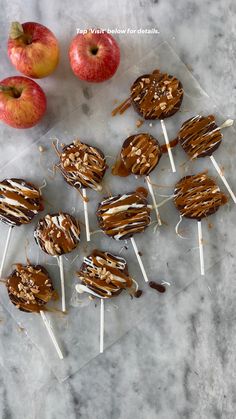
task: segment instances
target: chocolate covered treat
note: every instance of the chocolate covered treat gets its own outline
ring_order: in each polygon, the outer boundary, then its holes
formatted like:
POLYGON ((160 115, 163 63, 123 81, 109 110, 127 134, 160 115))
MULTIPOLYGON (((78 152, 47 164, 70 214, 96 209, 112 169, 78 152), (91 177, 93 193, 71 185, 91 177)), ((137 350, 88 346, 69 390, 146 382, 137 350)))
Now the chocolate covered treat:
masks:
POLYGON ((98 250, 94 250, 91 255, 85 258, 83 263, 78 273, 77 274, 82 283, 76 286, 76 290, 81 293, 83 292, 87 292, 100 298, 110 298, 119 294, 124 289, 128 289, 132 292, 133 287, 133 295, 137 290, 137 283, 130 277, 126 260, 119 256, 115 256, 108 252, 103 252, 98 250))
POLYGON ((100 227, 105 234, 117 240, 121 240, 131 238, 135 233, 143 232, 150 222, 150 208, 147 201, 147 192, 145 188, 138 188, 135 192, 119 195, 104 199, 98 206, 97 215, 100 227))
POLYGON ((218 186, 215 181, 211 178, 204 172, 196 175, 188 176, 184 177, 176 184, 174 194, 174 202, 181 215, 187 218, 194 219, 199 221, 203 218, 208 216, 214 213, 223 205, 227 202, 227 198, 225 194, 221 192, 218 186))
POLYGON ((9 225, 14 226, 18 226, 30 223, 34 216, 39 212, 43 210, 42 196, 40 192, 33 184, 29 183, 22 179, 17 179, 13 178, 3 180, 0 184, 0 220, 9 225))
POLYGON ((121 150, 120 157, 116 163, 112 171, 113 175, 126 176, 130 174, 141 175, 149 175, 152 170, 154 170, 159 161, 161 157, 162 153, 160 145, 156 139, 152 135, 145 133, 141 133, 139 134, 133 135, 127 138, 124 142, 121 150))
POLYGON ((43 251, 52 256, 59 256, 66 253, 70 252, 75 249, 78 244, 80 240, 80 227, 78 221, 68 213, 61 212, 56 214, 47 214, 44 218, 39 221, 34 233, 35 238, 37 243, 43 251))
POLYGON ((181 105, 183 97, 183 90, 181 82, 177 78, 166 73, 161 73, 158 69, 153 71, 153 73, 140 76, 133 84, 131 88, 131 97, 134 108, 143 118, 148 120, 153 119, 164 119, 173 115, 178 111, 181 105))
POLYGON ((186 152, 191 159, 199 158, 207 156, 211 156, 214 151, 219 147, 223 137, 219 127, 216 125, 215 118, 213 115, 206 116, 206 117, 198 115, 183 123, 180 130, 178 134, 178 139, 185 152, 186 152))
POLYGON ((57 149, 60 158, 60 162, 58 166, 66 182, 78 189, 83 188, 90 188, 98 191, 102 189, 101 183, 107 167, 105 158, 102 152, 98 148, 90 146, 81 142, 80 140, 75 140, 74 142, 64 147, 60 153, 57 149))
POLYGON ((39 265, 25 265, 17 264, 15 269, 7 279, 6 284, 8 292, 9 297, 11 301, 16 307, 22 311, 29 312, 39 312, 44 309, 45 304, 55 297, 55 293, 52 282, 46 269, 39 265))

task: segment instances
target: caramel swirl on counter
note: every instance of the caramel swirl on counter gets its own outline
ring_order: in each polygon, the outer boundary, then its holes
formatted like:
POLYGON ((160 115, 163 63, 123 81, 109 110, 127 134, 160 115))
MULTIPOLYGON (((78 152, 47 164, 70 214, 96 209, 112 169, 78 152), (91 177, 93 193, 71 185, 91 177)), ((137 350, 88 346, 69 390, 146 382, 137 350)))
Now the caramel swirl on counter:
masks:
POLYGON ((15 269, 7 279, 6 285, 7 287, 9 297, 11 301, 16 307, 22 311, 29 312, 39 312, 44 309, 44 305, 48 302, 55 297, 55 293, 52 282, 50 278, 48 273, 45 268, 39 265, 28 265, 24 266, 20 264, 17 264, 15 269))
POLYGON ((218 186, 213 179, 208 176, 205 172, 196 175, 188 176, 183 178, 176 184, 174 194, 175 193, 174 202, 181 215, 188 218, 200 220, 205 217, 210 215, 214 213, 218 210, 220 206, 225 204, 227 202, 227 198, 225 194, 221 192, 218 186))
POLYGON ((80 293, 86 292, 100 298, 110 298, 119 294, 124 289, 130 289, 134 286, 133 292, 134 294, 137 290, 136 282, 129 276, 128 268, 126 260, 118 256, 115 256, 108 252, 103 252, 95 249, 92 254, 85 258, 80 270, 77 274, 82 283, 77 285, 76 286, 76 290, 80 293))
POLYGON ((56 214, 47 214, 44 218, 39 221, 34 233, 34 236, 37 243, 43 251, 52 256, 59 256, 63 254, 68 253, 75 249, 78 244, 80 240, 80 227, 78 221, 68 213, 61 212, 56 214))
POLYGON ((120 154, 120 158, 114 167, 112 171, 114 175, 124 176, 124 171, 119 161, 121 160, 128 174, 143 175, 148 175, 155 168, 159 161, 162 155, 161 148, 158 142, 152 135, 145 133, 141 133, 128 137, 124 142, 120 154))
POLYGON ((150 209, 146 198, 147 196, 147 192, 145 188, 138 188, 135 192, 119 195, 104 199, 98 206, 97 215, 100 227, 106 235, 110 236, 117 240, 121 240, 131 238, 135 233, 143 232, 150 222, 150 209))
POLYGON ((161 73, 158 69, 153 71, 153 73, 140 76, 133 84, 131 88, 131 97, 133 105, 137 112, 145 119, 163 119, 171 116, 177 112, 181 105, 183 97, 183 88, 181 83, 177 78, 166 73, 161 73))
POLYGON ((43 206, 42 197, 40 191, 32 184, 27 182, 22 179, 17 179, 13 178, 3 180, 0 184, 0 220, 9 225, 16 226, 20 226, 21 224, 25 224, 30 223, 34 216, 39 212, 43 210, 43 206))
POLYGON ((78 189, 81 188, 90 188, 98 191, 102 189, 101 183, 107 167, 105 158, 102 152, 98 148, 90 146, 79 141, 80 140, 75 140, 73 143, 65 146, 60 154, 60 162, 58 166, 66 182, 78 189))
POLYGON ((192 159, 209 156, 219 147, 223 137, 219 128, 215 122, 215 117, 211 115, 205 117, 198 115, 183 123, 179 132, 178 137, 180 143, 184 150, 188 155, 192 159))

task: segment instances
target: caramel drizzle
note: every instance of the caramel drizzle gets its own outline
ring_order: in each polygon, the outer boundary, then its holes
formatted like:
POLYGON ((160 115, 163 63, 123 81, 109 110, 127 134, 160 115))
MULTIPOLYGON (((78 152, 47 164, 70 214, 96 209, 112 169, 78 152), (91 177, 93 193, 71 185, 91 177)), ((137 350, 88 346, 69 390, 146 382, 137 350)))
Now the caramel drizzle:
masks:
POLYGON ((82 283, 83 284, 96 295, 101 298, 109 298, 120 293, 123 289, 130 288, 134 285, 134 281, 129 275, 126 261, 122 258, 111 254, 107 252, 102 252, 95 249, 92 254, 85 259, 80 270, 77 274, 82 283))
POLYGON ((18 308, 23 311, 30 312, 38 312, 43 309, 44 305, 53 298, 55 293, 52 282, 46 270, 40 266, 34 266, 30 265, 24 266, 20 264, 17 264, 15 269, 12 273, 7 279, 6 285, 8 290, 9 297, 13 304, 18 308))
POLYGON ((174 113, 178 111, 182 101, 183 95, 183 90, 182 85, 178 79, 165 73, 162 73, 158 70, 154 70, 152 74, 139 77, 134 83, 131 89, 131 97, 134 105, 139 113, 146 119, 163 119, 174 114, 174 113))
POLYGON ((42 202, 42 198, 39 190, 29 183, 28 183, 21 179, 8 179, 0 182, 0 218, 4 222, 11 225, 18 225, 25 224, 29 223, 36 214, 43 209, 42 202))
POLYGON ((40 220, 34 234, 37 243, 41 248, 45 252, 50 255, 55 256, 59 256, 65 253, 71 252, 78 244, 80 239, 80 230, 79 223, 72 217, 69 214, 60 212, 60 213, 51 215, 49 214, 44 217, 44 219, 40 220))
POLYGON ((123 145, 121 152, 121 158, 125 166, 129 172, 138 175, 147 175, 155 168, 158 163, 161 156, 161 149, 156 139, 148 134, 143 133, 136 135, 134 135, 126 139, 123 145))
POLYGON ((221 192, 218 186, 213 179, 209 178, 205 172, 193 176, 189 176, 182 179, 178 182, 175 188, 175 194, 174 201, 177 208, 180 211, 181 215, 189 218, 200 219, 217 211, 219 207, 227 202, 227 198, 224 193, 221 192))
POLYGON ((143 194, 136 190, 136 192, 128 194, 120 195, 109 198, 101 202, 98 208, 97 214, 100 227, 107 235, 112 237, 117 240, 129 238, 134 234, 141 232, 150 224, 150 209, 147 204, 147 201, 143 194))
POLYGON ((214 150, 218 147, 223 137, 220 131, 215 122, 214 116, 212 115, 205 117, 197 115, 183 124, 178 135, 181 144, 184 150, 189 156, 192 159, 203 157, 207 155, 211 155, 214 150))
POLYGON ((60 162, 59 167, 63 176, 68 183, 77 188, 84 188, 88 187, 98 191, 102 189, 101 184, 104 175, 107 167, 105 159, 101 151, 96 148, 80 142, 79 140, 75 140, 72 144, 65 146, 60 154, 60 162))

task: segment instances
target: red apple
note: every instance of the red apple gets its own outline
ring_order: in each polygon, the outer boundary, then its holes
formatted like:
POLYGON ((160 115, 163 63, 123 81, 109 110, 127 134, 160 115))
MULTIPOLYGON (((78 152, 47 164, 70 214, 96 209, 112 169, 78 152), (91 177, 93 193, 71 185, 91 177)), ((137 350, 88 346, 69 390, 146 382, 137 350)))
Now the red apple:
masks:
POLYGON ((22 25, 18 22, 12 22, 8 43, 8 55, 13 65, 18 71, 31 78, 42 78, 47 76, 55 70, 59 60, 59 48, 57 39, 51 31, 46 27, 38 23, 31 22, 23 23, 22 25))
POLYGON ((105 32, 102 33, 94 32, 88 30, 86 34, 77 34, 72 41, 70 45, 69 52, 70 65, 74 73, 79 79, 91 82, 102 82, 112 77, 115 73, 119 65, 120 59, 120 49, 115 39, 109 34, 105 32))
POLYGON ((15 128, 30 128, 37 124, 44 114, 46 110, 46 97, 40 86, 34 81, 22 76, 15 76, 4 79, 0 83, 0 119, 7 124, 15 128))

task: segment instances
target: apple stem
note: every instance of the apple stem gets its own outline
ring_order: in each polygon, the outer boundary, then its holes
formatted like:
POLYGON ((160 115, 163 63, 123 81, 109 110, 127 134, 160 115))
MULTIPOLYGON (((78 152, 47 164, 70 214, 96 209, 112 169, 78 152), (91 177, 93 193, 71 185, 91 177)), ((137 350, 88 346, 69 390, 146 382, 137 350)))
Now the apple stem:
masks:
POLYGON ((20 97, 20 93, 15 87, 11 86, 1 85, 0 83, 0 92, 4 92, 8 93, 15 98, 16 98, 20 97))
POLYGON ((10 35, 9 35, 11 39, 16 39, 21 38, 26 44, 30 44, 32 41, 32 37, 24 33, 24 31, 23 27, 21 23, 14 21, 16 22, 12 22, 10 28, 10 35))

